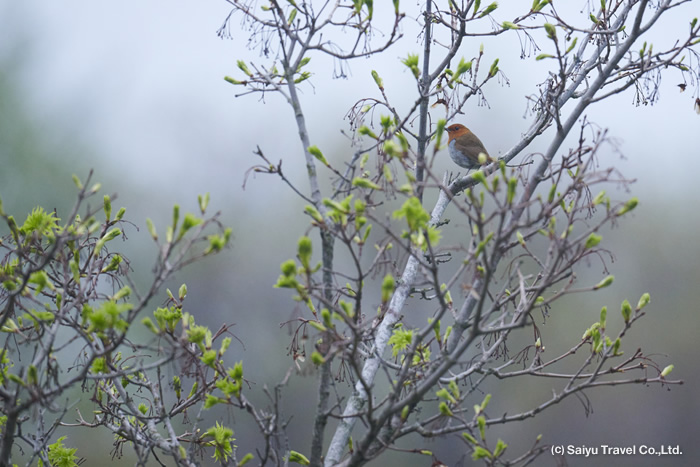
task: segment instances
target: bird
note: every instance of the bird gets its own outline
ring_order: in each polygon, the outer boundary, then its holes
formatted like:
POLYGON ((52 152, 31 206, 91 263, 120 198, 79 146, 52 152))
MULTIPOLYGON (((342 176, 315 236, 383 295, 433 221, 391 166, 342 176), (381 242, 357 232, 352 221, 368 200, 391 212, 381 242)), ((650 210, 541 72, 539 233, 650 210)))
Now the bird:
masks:
POLYGON ((476 168, 482 165, 479 161, 479 154, 484 153, 487 163, 492 160, 483 144, 476 135, 463 125, 456 123, 445 128, 448 134, 448 148, 451 159, 459 166, 468 169, 476 168))

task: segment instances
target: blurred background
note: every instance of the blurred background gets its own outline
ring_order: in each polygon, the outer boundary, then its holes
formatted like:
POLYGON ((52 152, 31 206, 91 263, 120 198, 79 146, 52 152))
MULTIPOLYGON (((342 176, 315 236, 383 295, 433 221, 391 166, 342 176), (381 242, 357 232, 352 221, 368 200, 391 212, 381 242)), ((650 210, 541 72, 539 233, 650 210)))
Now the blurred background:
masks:
MULTIPOLYGON (((235 97, 242 90, 223 81, 225 75, 237 76, 236 59, 258 59, 259 51, 247 49, 248 33, 236 17, 231 22, 232 39, 221 40, 216 33, 230 11, 226 1, 77 2, 0 1, 0 193, 6 210, 20 219, 37 204, 64 214, 75 198, 72 172, 84 179, 92 168, 105 193, 118 193, 115 210, 124 205, 134 227, 126 232, 130 241, 124 245, 138 277, 145 281, 157 255, 144 227, 146 216, 162 227, 170 218, 172 204, 179 203, 184 211, 196 212, 196 195, 211 192, 211 210, 222 210, 224 222, 235 230, 232 248, 185 271, 173 283, 188 283, 188 305, 199 321, 216 329, 223 323, 236 323, 233 332, 242 340, 230 354, 245 361, 246 377, 255 383, 249 395, 282 379, 292 362, 286 351, 292 339, 284 325, 297 307, 287 291, 272 289, 283 261, 295 255, 297 239, 306 232, 308 222, 300 213, 305 204, 275 177, 250 175, 244 187, 247 169, 261 162, 253 153, 258 145, 272 162, 282 159, 287 176, 304 191, 308 185, 292 110, 275 94, 235 97)), ((508 441, 511 455, 529 447, 540 432, 546 443, 582 446, 681 445, 682 457, 567 457, 568 465, 693 465, 700 461, 697 339, 700 318, 696 293, 700 279, 699 217, 694 205, 700 197, 700 117, 692 109, 697 90, 691 82, 686 93, 679 93, 680 73, 670 70, 662 80, 657 104, 636 106, 632 91, 615 97, 590 110, 587 118, 608 131, 616 144, 605 146, 598 159, 602 168, 614 164, 627 178, 637 180, 628 190, 609 193, 617 200, 637 196, 641 205, 613 229, 603 232, 605 245, 615 254, 607 269, 617 277, 614 286, 597 293, 571 297, 556 307, 542 329, 552 356, 576 342, 606 304, 619 327, 618 309, 625 298, 634 304, 644 291, 652 294, 646 317, 634 327, 624 348, 629 354, 640 346, 662 366, 676 364, 672 377, 685 380, 684 386, 628 386, 586 392, 593 409, 589 415, 574 397, 528 421, 489 429, 490 436, 508 441)), ((403 42, 382 56, 354 61, 342 70, 331 60, 312 58, 313 79, 303 87, 302 102, 312 140, 338 167, 351 156, 346 113, 358 99, 377 92, 369 71, 375 68, 384 79, 391 100, 406 109, 415 97, 414 79, 398 60, 409 52, 420 51, 416 25, 417 7, 409 2, 403 42)), ((486 64, 498 57, 505 75, 486 89, 486 102, 469 101, 462 119, 480 138, 493 156, 506 152, 530 124, 526 98, 546 76, 548 64, 533 61, 537 51, 522 48, 513 35, 486 42, 486 64)), ((283 400, 284 415, 293 416, 290 443, 295 450, 308 453, 317 382, 312 368, 293 374, 283 400)), ((546 401, 551 383, 492 385, 491 416, 525 410, 546 401)), ((110 434, 74 429, 64 444, 76 447, 88 465, 102 465, 112 458, 110 434)), ((651 40, 658 51, 686 32, 696 1, 665 17, 651 40)), ((437 458, 451 466, 472 463, 462 444, 453 438, 437 441, 413 440, 411 446, 434 450, 437 458)), ((233 427, 241 453, 253 451, 260 441, 244 413, 217 414, 233 427)), ((430 458, 392 452, 372 465, 430 466, 430 458)), ((604 275, 602 265, 594 263, 579 272, 580 284, 595 283, 604 275)), ((437 173, 454 168, 444 152, 435 163, 437 173)), ((465 43, 464 57, 476 56, 480 41, 465 43)), ((134 465, 127 451, 110 465, 134 465)), ((544 454, 535 465, 556 465, 556 459, 544 454)), ((513 19, 499 8, 498 21, 513 19)), ((528 148, 528 153, 544 150, 545 144, 528 148)))

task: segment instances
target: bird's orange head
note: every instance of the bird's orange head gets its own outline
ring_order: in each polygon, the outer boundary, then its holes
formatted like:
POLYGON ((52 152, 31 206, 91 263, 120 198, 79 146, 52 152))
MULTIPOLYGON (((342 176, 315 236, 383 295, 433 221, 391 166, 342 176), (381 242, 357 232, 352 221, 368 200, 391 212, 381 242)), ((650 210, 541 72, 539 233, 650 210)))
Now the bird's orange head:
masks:
POLYGON ((462 124, 453 124, 445 128, 448 134, 448 143, 454 139, 464 135, 468 135, 472 132, 462 124))

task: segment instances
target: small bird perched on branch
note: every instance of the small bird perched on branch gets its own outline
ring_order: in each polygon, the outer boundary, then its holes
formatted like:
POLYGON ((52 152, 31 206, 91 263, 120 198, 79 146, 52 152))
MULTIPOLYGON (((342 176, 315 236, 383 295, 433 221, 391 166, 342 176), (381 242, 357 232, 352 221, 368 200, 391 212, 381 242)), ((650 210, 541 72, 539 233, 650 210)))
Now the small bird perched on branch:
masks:
POLYGON ((468 169, 473 169, 492 161, 482 142, 467 128, 461 124, 453 124, 446 128, 448 134, 448 148, 451 159, 459 166, 468 169), (483 164, 479 161, 479 154, 485 154, 482 158, 483 164))

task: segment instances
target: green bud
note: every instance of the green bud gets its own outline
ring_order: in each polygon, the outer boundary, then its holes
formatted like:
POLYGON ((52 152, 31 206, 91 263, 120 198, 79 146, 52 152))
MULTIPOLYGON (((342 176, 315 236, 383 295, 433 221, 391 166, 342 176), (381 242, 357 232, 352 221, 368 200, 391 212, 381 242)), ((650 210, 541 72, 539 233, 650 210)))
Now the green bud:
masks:
POLYGON ((457 401, 453 395, 445 388, 442 388, 436 392, 436 396, 440 398, 445 399, 453 404, 457 404, 457 401))
POLYGON ((108 222, 110 222, 111 218, 111 209, 112 209, 110 197, 108 195, 104 195, 103 202, 104 210, 107 223, 108 222))
POLYGON ((321 332, 325 332, 328 330, 327 329, 322 323, 312 320, 311 320, 307 323, 316 329, 321 332))
POLYGON ((324 358, 318 351, 314 351, 311 356, 311 360, 314 365, 318 366, 326 362, 324 358))
POLYGON ((441 402, 439 405, 439 409, 440 413, 444 416, 452 417, 454 415, 450 408, 448 406, 446 402, 441 402))
POLYGON ((593 287, 593 290, 597 290, 608 286, 612 284, 614 280, 614 276, 612 275, 608 275, 601 281, 593 287))
POLYGON ((600 313, 600 327, 603 329, 605 329, 606 325, 607 311, 607 307, 603 306, 600 313))
POLYGON ((538 0, 534 0, 533 2, 532 11, 534 12, 538 12, 542 10, 546 5, 550 3, 550 0, 544 0, 540 1, 538 0))
POLYGON ((497 57, 493 63, 490 68, 489 73, 489 77, 494 77, 499 70, 498 64, 499 60, 497 57))
POLYGON ((238 60, 237 63, 238 68, 244 73, 250 77, 252 77, 253 76, 246 64, 243 60, 238 60))
POLYGON ((556 26, 550 23, 544 23, 544 28, 548 38, 552 40, 556 40, 556 26))
POLYGON ((120 221, 123 217, 125 213, 126 209, 123 207, 121 208, 120 208, 115 217, 115 221, 120 221))
POLYGON ((305 212, 312 217, 315 221, 319 223, 323 223, 323 218, 319 211, 312 205, 306 205, 305 208, 305 212))
POLYGON ((155 334, 159 334, 158 330, 151 319, 148 317, 144 317, 141 322, 148 329, 155 334))
MULTIPOLYGON (((497 2, 493 2, 487 6, 482 12, 479 16, 479 18, 483 17, 488 15, 494 11, 498 8, 498 4, 497 2)), ((477 5, 475 5, 475 12, 476 10, 477 5)), ((480 2, 475 2, 478 4, 480 2)))
POLYGON ((290 259, 281 264, 281 270, 284 276, 288 277, 292 277, 297 274, 296 273, 296 264, 294 260, 290 259))
POLYGON ((485 435, 486 421, 485 416, 481 415, 477 417, 477 422, 480 434, 482 440, 486 440, 485 435))
POLYGON ((478 170, 472 174, 472 178, 478 182, 485 184, 486 182, 486 178, 483 172, 484 171, 478 170))
POLYGON ((204 196, 200 195, 198 195, 198 202, 200 210, 201 213, 204 214, 208 206, 210 199, 210 195, 208 191, 204 196))
POLYGON ((623 354, 619 352, 619 349, 621 345, 621 339, 618 337, 615 341, 613 345, 613 356, 618 356, 623 354))
POLYGON ((291 449, 288 459, 289 462, 292 462, 297 463, 303 465, 310 465, 310 462, 308 458, 302 454, 296 451, 292 450, 291 449))
POLYGON ((598 245, 602 239, 602 236, 598 235, 594 233, 591 233, 587 239, 585 243, 585 249, 589 249, 594 247, 598 245))
POLYGON ((624 300, 622 303, 621 308, 621 313, 623 318, 626 323, 630 320, 632 312, 632 308, 628 300, 624 300))
POLYGON ((387 274, 384 278, 382 284, 381 291, 382 303, 386 303, 390 299, 395 287, 395 280, 391 274, 387 274))
POLYGON ((329 327, 332 327, 331 317, 331 313, 330 312, 327 308, 323 308, 321 311, 321 316, 325 325, 329 327))
POLYGON ((436 148, 439 149, 441 145, 442 137, 444 133, 444 129, 446 125, 446 120, 444 119, 439 119, 437 123, 436 132, 435 131, 436 143, 436 148))
POLYGON ((485 410, 488 405, 490 401, 492 396, 491 394, 487 394, 482 402, 480 407, 481 411, 485 410))
POLYGON ((665 377, 669 375, 673 370, 674 369, 674 365, 672 364, 665 367, 660 374, 661 377, 665 377))
POLYGON ((362 188, 368 189, 381 190, 381 187, 375 183, 368 179, 360 177, 355 177, 352 181, 352 185, 355 186, 362 188))
POLYGON ((156 231, 156 230, 152 221, 149 217, 146 220, 147 228, 149 232, 153 239, 157 241, 158 237, 156 231))
POLYGON ((360 127, 357 130, 360 135, 367 136, 374 139, 378 139, 378 137, 368 126, 364 125, 360 127))
POLYGON ((638 203, 638 200, 635 196, 625 203, 625 205, 617 212, 616 216, 621 216, 628 212, 632 210, 636 207, 638 203))
POLYGON ((496 447, 493 452, 493 457, 496 458, 500 456, 505 450, 507 448, 507 444, 500 439, 498 439, 496 447))
POLYGON ((638 311, 645 307, 645 306, 649 304, 650 300, 650 296, 649 293, 644 293, 640 298, 637 305, 636 310, 638 311))
POLYGON ((304 268, 308 271, 310 267, 310 261, 312 253, 312 242, 310 238, 306 236, 304 236, 299 239, 298 244, 298 256, 304 268))
POLYGON ((382 91, 384 90, 383 81, 376 71, 372 69, 371 73, 372 77, 380 90, 382 91))
POLYGON ((178 222, 179 221, 180 209, 179 205, 175 204, 173 207, 172 221, 172 229, 173 233, 176 231, 178 222))
POLYGON ((390 140, 389 140, 384 143, 383 149, 385 153, 391 157, 399 157, 402 155, 402 151, 400 151, 398 146, 394 141, 390 140))
POLYGON ((568 48, 567 48, 565 53, 567 54, 571 52, 575 47, 577 43, 577 37, 574 37, 573 41, 572 42, 568 48))
POLYGON ((390 183, 393 182, 393 175, 391 171, 391 168, 389 164, 385 164, 383 167, 383 174, 386 181, 390 183))
POLYGON ((329 165, 326 159, 321 151, 317 146, 313 145, 307 148, 308 152, 318 160, 322 163, 327 166, 329 165))
POLYGON ((604 199, 606 191, 604 190, 599 193, 596 196, 593 200, 592 203, 594 206, 600 204, 604 199))

